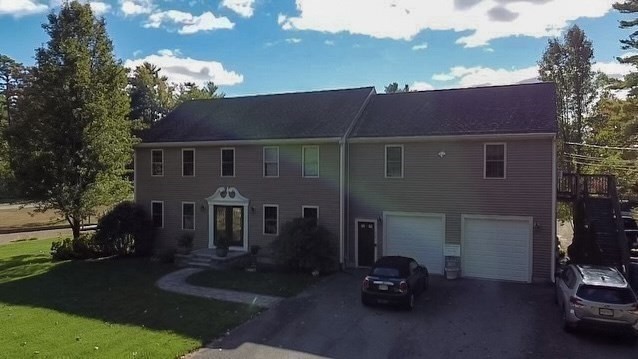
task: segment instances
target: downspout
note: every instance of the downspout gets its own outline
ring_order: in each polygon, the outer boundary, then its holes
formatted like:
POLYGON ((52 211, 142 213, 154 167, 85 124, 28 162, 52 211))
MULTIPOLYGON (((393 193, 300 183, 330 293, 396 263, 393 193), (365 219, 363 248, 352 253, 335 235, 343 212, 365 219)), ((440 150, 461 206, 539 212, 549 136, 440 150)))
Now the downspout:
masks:
POLYGON ((555 282, 556 249, 557 245, 556 240, 557 236, 556 229, 557 224, 556 221, 556 212, 557 208, 556 204, 557 200, 557 179, 556 156, 556 140, 555 136, 552 140, 552 198, 551 200, 552 206, 551 241, 551 269, 550 278, 551 282, 555 282))
POLYGON ((348 168, 346 168, 346 146, 349 146, 348 141, 350 134, 354 128, 368 104, 370 100, 376 93, 374 88, 372 88, 362 105, 339 142, 340 148, 340 202, 340 230, 339 234, 340 246, 339 260, 341 269, 345 269, 345 241, 347 236, 349 240, 349 233, 346 235, 346 220, 349 220, 349 196, 350 192, 349 183, 349 168, 350 164, 348 160, 348 168), (346 183, 346 169, 348 178, 347 191, 345 187, 346 183), (346 210, 346 200, 348 203, 348 207, 346 210))

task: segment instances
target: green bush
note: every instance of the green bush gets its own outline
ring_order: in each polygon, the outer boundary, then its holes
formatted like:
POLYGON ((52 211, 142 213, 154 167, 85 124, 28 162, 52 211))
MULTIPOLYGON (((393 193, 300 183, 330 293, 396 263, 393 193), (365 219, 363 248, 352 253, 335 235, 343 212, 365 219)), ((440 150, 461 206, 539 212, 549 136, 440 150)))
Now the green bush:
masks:
POLYGON ((94 234, 85 233, 80 235, 80 237, 76 239, 67 238, 53 242, 51 248, 51 253, 53 260, 59 261, 59 260, 82 259, 86 259, 103 257, 105 255, 101 250, 100 246, 96 243, 94 234))
POLYGON ((335 235, 322 226, 318 225, 315 219, 296 218, 291 221, 286 223, 283 227, 281 233, 272 245, 275 260, 279 266, 294 272, 310 272, 318 269, 322 273, 334 270, 336 264, 335 235))
POLYGON ((143 207, 132 202, 121 202, 99 220, 97 227, 96 240, 103 252, 109 255, 118 255, 125 256, 129 255, 142 256, 148 256, 152 254, 154 238, 154 230, 152 222, 143 207))

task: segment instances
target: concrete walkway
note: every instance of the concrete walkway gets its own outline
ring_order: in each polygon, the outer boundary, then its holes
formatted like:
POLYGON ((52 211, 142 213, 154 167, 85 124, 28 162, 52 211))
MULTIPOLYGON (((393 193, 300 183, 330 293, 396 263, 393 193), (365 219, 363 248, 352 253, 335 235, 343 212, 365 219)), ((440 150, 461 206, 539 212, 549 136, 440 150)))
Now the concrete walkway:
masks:
POLYGON ((168 291, 188 295, 206 298, 246 304, 269 308, 280 302, 283 298, 265 295, 221 289, 197 286, 191 285, 186 283, 186 278, 205 269, 200 268, 185 268, 166 275, 158 280, 156 284, 159 288, 168 291))

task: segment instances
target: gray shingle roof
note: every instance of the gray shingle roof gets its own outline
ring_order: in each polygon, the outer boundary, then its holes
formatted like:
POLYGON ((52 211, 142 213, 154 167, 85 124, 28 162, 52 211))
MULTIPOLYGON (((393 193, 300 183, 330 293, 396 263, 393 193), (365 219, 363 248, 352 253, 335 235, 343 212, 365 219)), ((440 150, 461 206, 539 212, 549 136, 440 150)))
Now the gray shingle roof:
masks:
POLYGON ((353 131, 350 137, 432 136, 441 135, 539 133, 556 133, 556 115, 555 89, 553 83, 534 83, 517 85, 486 87, 389 94, 380 94, 372 98, 353 131))
POLYGON ((330 138, 343 136, 363 106, 374 87, 365 88, 281 94, 189 101, 179 106, 163 119, 141 134, 143 142, 219 141, 232 140, 286 139, 299 138, 330 138))

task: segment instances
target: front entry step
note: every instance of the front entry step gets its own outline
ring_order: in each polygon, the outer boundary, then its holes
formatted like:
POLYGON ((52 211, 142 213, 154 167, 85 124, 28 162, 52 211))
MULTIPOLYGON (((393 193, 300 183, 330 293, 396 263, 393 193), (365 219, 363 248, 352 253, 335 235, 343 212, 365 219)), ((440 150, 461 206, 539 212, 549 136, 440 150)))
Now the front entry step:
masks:
POLYGON ((233 268, 239 268, 247 266, 250 264, 250 256, 248 252, 242 251, 229 251, 226 257, 220 257, 216 255, 216 250, 207 248, 192 251, 190 254, 175 254, 175 263, 180 267, 190 267, 207 268, 223 270, 233 268))

